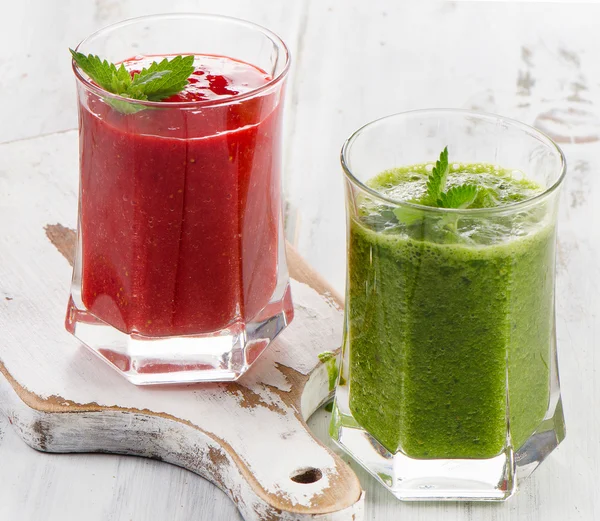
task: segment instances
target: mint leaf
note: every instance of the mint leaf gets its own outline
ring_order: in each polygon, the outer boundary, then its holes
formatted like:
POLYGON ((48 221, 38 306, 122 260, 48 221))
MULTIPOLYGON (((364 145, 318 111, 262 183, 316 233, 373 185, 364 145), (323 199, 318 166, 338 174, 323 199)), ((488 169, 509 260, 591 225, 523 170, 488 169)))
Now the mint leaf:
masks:
POLYGON ((434 207, 444 190, 449 171, 448 154, 448 149, 446 145, 428 178, 427 185, 427 199, 434 207))
POLYGON ((113 92, 126 92, 130 86, 132 82, 131 76, 122 63, 118 69, 115 65, 111 64, 110 67, 112 75, 111 82, 111 87, 113 92))
MULTIPOLYGON (((118 66, 89 53, 88 56, 73 50, 69 49, 74 60, 77 64, 95 83, 108 92, 135 100, 161 101, 183 90, 188 83, 188 78, 194 71, 194 56, 176 56, 170 60, 166 58, 159 62, 153 62, 150 66, 132 76, 122 63, 118 66)), ((130 103, 122 100, 104 99, 107 103, 120 112, 127 114, 134 113, 144 109, 142 105, 130 103)))
POLYGON ((394 207, 393 212, 398 222, 402 223, 406 225, 411 225, 423 219, 424 217, 423 212, 412 208, 399 206, 395 208, 394 207))
POLYGON ((194 72, 194 56, 178 56, 170 60, 165 58, 160 62, 154 62, 148 69, 144 69, 139 73, 134 75, 132 86, 134 88, 141 88, 150 101, 159 101, 178 93, 187 85, 189 76, 194 72))
POLYGON ((319 353, 317 356, 320 362, 324 364, 333 359, 334 359, 338 358, 336 354, 330 351, 326 351, 319 353))
MULTIPOLYGON (((120 74, 114 65, 105 60, 101 60, 98 56, 91 54, 87 56, 71 49, 69 49, 77 65, 101 87, 113 93, 113 86, 120 77, 120 74)), ((129 78, 130 82, 131 84, 131 78, 129 78)))
POLYGON ((472 184, 465 184, 453 187, 446 192, 440 194, 440 196, 437 202, 439 207, 444 208, 464 209, 472 205, 478 195, 478 187, 472 184))
POLYGON ((170 71, 162 70, 164 71, 158 71, 151 73, 146 74, 143 76, 137 73, 134 75, 134 79, 131 86, 129 89, 130 92, 140 91, 138 92, 145 92, 148 86, 162 78, 170 73, 170 71))
POLYGON ((479 187, 475 203, 477 207, 484 208, 496 207, 500 204, 498 200, 498 194, 496 190, 489 188, 479 187))
POLYGON ((133 114, 145 109, 146 107, 142 105, 123 100, 110 98, 104 98, 104 101, 116 110, 124 114, 133 114))
POLYGON ((318 354, 319 359, 326 367, 328 376, 329 392, 333 391, 338 377, 337 356, 336 354, 330 351, 326 351, 318 354))

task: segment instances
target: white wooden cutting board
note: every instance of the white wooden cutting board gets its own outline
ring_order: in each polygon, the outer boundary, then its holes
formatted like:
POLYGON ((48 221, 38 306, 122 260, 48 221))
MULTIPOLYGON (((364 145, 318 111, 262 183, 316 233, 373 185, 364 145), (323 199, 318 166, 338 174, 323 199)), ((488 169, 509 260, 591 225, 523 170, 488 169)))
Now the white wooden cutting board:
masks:
POLYGON ((208 479, 225 491, 248 521, 303 520, 341 521, 362 520, 363 496, 358 480, 347 465, 311 435, 304 420, 330 396, 325 367, 317 360, 318 353, 340 347, 342 316, 340 300, 291 248, 287 248, 296 316, 292 322, 242 379, 235 383, 150 387, 135 387, 86 350, 63 327, 71 274, 70 262, 75 240, 71 219, 63 217, 76 209, 76 179, 72 172, 45 172, 43 167, 35 171, 2 173, 0 177, 1 202, 0 273, 0 408, 25 442, 38 450, 52 452, 104 452, 145 456, 182 466, 208 479))

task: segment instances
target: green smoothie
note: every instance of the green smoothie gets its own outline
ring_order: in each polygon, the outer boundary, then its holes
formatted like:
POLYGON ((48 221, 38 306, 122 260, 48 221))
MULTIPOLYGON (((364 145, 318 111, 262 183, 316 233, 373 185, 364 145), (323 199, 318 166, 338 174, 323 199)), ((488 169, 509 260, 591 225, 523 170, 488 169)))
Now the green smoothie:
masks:
MULTIPOLYGON (((399 450, 416 458, 488 458, 499 454, 507 444, 508 429, 515 449, 519 448, 541 422, 548 407, 554 301, 554 225, 543 204, 504 214, 475 212, 458 215, 401 209, 362 194, 357 197, 355 216, 350 218, 349 229, 346 348, 349 352, 349 405, 355 420, 393 454, 399 450)), ((520 174, 486 164, 454 164, 448 169, 447 188, 467 183, 478 187, 477 196, 468 209, 507 206, 540 193, 543 189, 520 174)), ((425 198, 431 165, 424 164, 385 171, 366 184, 389 198, 417 203, 425 198)))

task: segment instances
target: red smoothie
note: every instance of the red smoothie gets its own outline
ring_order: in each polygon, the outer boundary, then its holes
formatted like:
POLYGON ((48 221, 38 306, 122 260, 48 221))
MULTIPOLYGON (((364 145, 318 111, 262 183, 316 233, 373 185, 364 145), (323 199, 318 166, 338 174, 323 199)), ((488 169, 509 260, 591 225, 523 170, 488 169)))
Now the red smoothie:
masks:
MULTIPOLYGON (((98 318, 124 332, 154 337, 209 333, 229 327, 239 321, 250 322, 268 303, 276 287, 281 216, 280 183, 281 127, 280 90, 267 88, 259 95, 242 96, 270 82, 269 75, 254 66, 225 57, 197 55, 194 72, 185 90, 153 107, 124 115, 90 92, 80 111, 82 274, 82 300, 87 309, 98 318), (183 106, 176 102, 204 102, 183 106), (234 96, 230 103, 221 103, 234 96)), ((136 57, 123 62, 132 73, 163 57, 136 57)))

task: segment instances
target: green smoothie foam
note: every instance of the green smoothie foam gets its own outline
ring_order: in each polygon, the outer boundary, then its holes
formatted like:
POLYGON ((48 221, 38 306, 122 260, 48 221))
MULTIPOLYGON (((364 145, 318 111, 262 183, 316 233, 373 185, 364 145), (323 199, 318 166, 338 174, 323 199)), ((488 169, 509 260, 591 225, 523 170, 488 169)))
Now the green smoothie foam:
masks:
MULTIPOLYGON (((504 215, 479 213, 454 215, 424 211, 422 215, 403 220, 403 213, 364 194, 357 197, 357 216, 350 219, 346 346, 349 350, 350 409, 356 421, 393 454, 399 450, 414 458, 487 458, 499 454, 507 444, 508 423, 513 447, 518 449, 542 421, 549 402, 549 373, 553 318, 554 226, 540 205, 504 215)), ((536 196, 543 189, 520 174, 487 164, 453 164, 448 175, 447 188, 467 183, 478 186, 477 197, 468 209, 505 206, 536 196)), ((366 184, 388 198, 419 203, 426 196, 426 185, 431 166, 423 164, 385 171, 366 184)))

